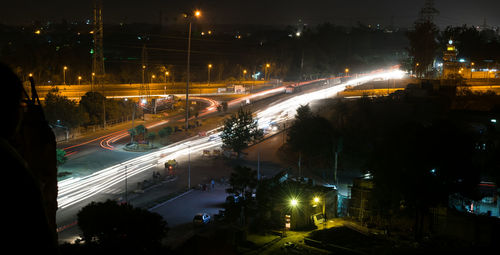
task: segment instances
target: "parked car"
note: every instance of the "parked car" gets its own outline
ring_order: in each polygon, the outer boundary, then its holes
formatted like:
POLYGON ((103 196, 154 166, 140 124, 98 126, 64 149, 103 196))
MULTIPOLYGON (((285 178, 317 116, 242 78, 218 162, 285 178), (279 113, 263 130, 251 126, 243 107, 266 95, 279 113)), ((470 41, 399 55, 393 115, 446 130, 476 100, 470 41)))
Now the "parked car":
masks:
POLYGON ((210 221, 210 215, 209 215, 206 213, 199 213, 195 215, 193 219, 193 223, 196 225, 204 225, 209 223, 210 221))

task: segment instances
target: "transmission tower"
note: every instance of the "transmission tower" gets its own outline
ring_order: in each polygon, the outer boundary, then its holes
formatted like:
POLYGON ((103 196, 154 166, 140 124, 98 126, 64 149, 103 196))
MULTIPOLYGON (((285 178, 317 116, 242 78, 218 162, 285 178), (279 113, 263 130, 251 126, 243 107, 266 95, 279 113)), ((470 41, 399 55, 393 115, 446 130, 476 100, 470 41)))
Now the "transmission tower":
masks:
POLYGON ((93 37, 93 44, 92 61, 92 74, 95 85, 100 86, 102 90, 103 100, 103 128, 106 129, 106 118, 105 93, 104 82, 103 82, 105 74, 104 66, 103 41, 103 29, 102 6, 102 0, 94 0, 94 6, 93 13, 94 19, 93 26, 94 24, 93 37))
POLYGON ((424 21, 433 22, 434 16, 438 15, 440 13, 439 12, 434 6, 434 0, 425 0, 424 6, 420 11, 419 15, 419 19, 420 21, 424 21))
POLYGON ((96 84, 102 85, 102 80, 104 76, 105 72, 104 66, 103 41, 103 29, 102 6, 102 0, 94 0, 94 6, 93 13, 94 19, 93 26, 94 24, 93 36, 93 40, 94 46, 93 44, 92 67, 92 72, 94 73, 96 80, 96 84))

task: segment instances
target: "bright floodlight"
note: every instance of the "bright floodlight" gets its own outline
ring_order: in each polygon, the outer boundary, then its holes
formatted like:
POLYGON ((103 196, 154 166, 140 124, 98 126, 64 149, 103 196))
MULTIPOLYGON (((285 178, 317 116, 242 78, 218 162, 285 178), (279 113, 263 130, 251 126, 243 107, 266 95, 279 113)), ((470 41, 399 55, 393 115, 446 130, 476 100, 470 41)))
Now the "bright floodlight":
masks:
POLYGON ((320 201, 319 197, 314 197, 313 201, 316 203, 318 203, 320 201))
POLYGON ((291 199, 290 203, 292 207, 293 205, 293 207, 297 206, 298 202, 296 199, 291 199))

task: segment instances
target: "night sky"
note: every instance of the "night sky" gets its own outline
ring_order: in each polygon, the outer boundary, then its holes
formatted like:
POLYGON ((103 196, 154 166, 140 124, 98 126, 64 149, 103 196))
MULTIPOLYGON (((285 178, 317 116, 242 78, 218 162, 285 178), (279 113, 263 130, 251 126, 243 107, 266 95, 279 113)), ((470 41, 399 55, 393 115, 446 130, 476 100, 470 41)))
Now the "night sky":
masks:
MULTIPOLYGON (((184 10, 194 7, 203 9, 203 22, 214 24, 295 24, 300 19, 311 25, 327 22, 343 25, 354 25, 359 21, 368 24, 390 25, 391 19, 394 25, 402 27, 410 27, 417 17, 420 9, 424 5, 424 0, 354 0, 350 1, 324 0, 224 0, 181 0, 177 1, 161 0, 104 0, 104 23, 139 22, 158 23, 160 10, 168 22, 175 22, 173 17, 184 10)), ((49 0, 45 1, 33 0, 3 0, 2 7, 0 11, 0 23, 13 24, 29 24, 32 20, 51 21, 59 21, 63 19, 70 21, 87 19, 92 17, 92 0, 49 0)), ((500 0, 435 0, 435 7, 441 12, 434 21, 441 27, 448 25, 481 25, 484 21, 491 26, 500 26, 500 0)))

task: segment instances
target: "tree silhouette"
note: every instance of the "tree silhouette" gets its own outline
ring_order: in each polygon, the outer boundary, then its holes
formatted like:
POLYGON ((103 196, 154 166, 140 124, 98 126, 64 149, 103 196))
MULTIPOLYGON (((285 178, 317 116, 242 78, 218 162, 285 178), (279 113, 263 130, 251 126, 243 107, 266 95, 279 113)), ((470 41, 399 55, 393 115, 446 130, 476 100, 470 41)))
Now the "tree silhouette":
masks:
POLYGON ((81 209, 77 214, 78 220, 78 225, 82 231, 82 237, 86 245, 96 245, 104 250, 111 251, 118 253, 125 252, 128 254, 135 252, 138 254, 148 254, 160 248, 162 239, 168 232, 167 222, 159 215, 140 208, 135 208, 128 204, 119 204, 110 200, 103 202, 93 202, 81 209))

